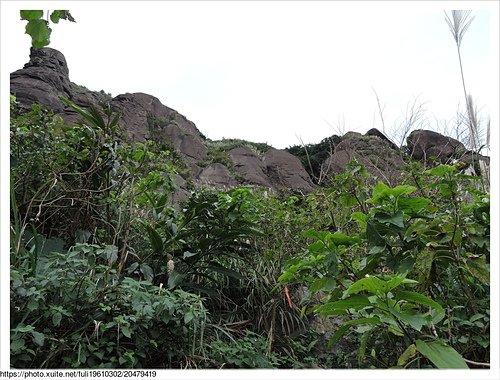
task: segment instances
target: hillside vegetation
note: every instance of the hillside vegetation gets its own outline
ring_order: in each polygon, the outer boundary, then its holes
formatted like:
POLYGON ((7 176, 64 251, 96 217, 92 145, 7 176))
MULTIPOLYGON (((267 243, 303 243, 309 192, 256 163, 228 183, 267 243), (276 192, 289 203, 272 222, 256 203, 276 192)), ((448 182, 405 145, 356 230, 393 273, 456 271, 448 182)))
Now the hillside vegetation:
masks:
POLYGON ((71 126, 36 104, 29 113, 19 113, 12 98, 11 139, 11 361, 14 368, 466 368, 489 364, 489 192, 478 177, 463 174, 458 166, 443 164, 426 168, 416 162, 408 162, 397 187, 378 182, 357 162, 351 162, 345 172, 331 178, 330 184, 307 195, 293 195, 257 187, 237 187, 223 192, 197 187, 179 208, 171 202, 179 156, 152 143, 121 143, 117 116, 109 108, 84 110, 65 99, 81 119, 71 126))
MULTIPOLYGON (((414 130, 421 113, 412 113, 401 132, 413 146, 405 152, 376 130, 329 137, 319 143, 292 147, 285 151, 241 140, 210 141, 184 116, 160 103, 158 99, 144 93, 122 94, 112 99, 106 92, 92 92, 71 82, 64 56, 53 48, 31 49, 30 63, 11 74, 10 177, 10 362, 12 368, 134 368, 138 369, 263 368, 388 368, 411 369, 438 368, 489 368, 490 358, 490 203, 487 158, 479 155, 482 127, 461 73, 468 115, 458 125, 466 128, 469 150, 460 142, 430 131, 414 130), (234 186, 208 186, 215 172, 234 186), (424 135, 431 143, 440 138, 445 144, 421 146, 424 135)), ((52 23, 75 20, 67 10, 52 11, 46 20, 42 10, 20 11, 35 48, 49 45, 52 23)), ((455 11, 445 17, 454 37, 460 61, 460 42, 470 22, 469 12, 455 11)))

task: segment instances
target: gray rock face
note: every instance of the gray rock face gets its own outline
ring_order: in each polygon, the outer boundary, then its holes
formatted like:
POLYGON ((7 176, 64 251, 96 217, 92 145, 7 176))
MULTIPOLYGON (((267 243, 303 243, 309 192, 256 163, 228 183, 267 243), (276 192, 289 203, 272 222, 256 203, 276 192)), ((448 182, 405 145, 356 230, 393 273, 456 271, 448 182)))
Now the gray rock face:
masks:
POLYGON ((207 148, 204 142, 205 138, 191 121, 176 111, 162 104, 158 98, 144 93, 128 93, 119 95, 112 99, 103 92, 94 92, 70 82, 68 65, 63 54, 53 48, 31 49, 30 60, 23 68, 11 74, 11 91, 17 98, 18 103, 27 108, 36 103, 47 106, 69 123, 78 120, 80 116, 58 98, 63 95, 85 109, 95 105, 98 109, 100 102, 104 100, 109 103, 114 111, 121 112, 120 125, 131 141, 141 141, 150 140, 170 145, 185 158, 189 170, 189 177, 177 179, 180 189, 175 196, 180 200, 185 198, 187 193, 185 180, 190 179, 202 184, 224 188, 236 186, 241 182, 276 189, 289 189, 307 192, 312 191, 314 187, 307 173, 298 159, 285 151, 271 149, 262 159, 247 147, 235 148, 228 152, 233 166, 229 168, 217 162, 201 169, 200 162, 207 158, 207 148))
POLYGON ((363 135, 351 132, 347 133, 342 137, 342 141, 336 146, 334 153, 322 164, 323 171, 328 176, 344 173, 348 163, 354 159, 365 166, 368 172, 385 182, 392 185, 397 184, 404 164, 400 150, 378 130, 371 130, 369 134, 363 135))
POLYGON ((97 105, 104 95, 100 93, 81 89, 81 87, 73 83, 69 79, 69 70, 64 55, 55 49, 50 48, 34 49, 32 48, 30 52, 30 61, 21 69, 16 71, 10 75, 10 92, 15 95, 19 104, 24 108, 30 108, 32 103, 38 103, 50 107, 54 112, 62 117, 69 122, 73 121, 77 118, 77 114, 67 107, 59 98, 61 96, 67 97, 79 105, 85 107, 92 105, 97 105))
POLYGON ((114 110, 122 112, 120 123, 134 141, 142 141, 149 139, 163 143, 169 143, 185 157, 190 163, 204 159, 206 156, 206 148, 204 144, 200 133, 194 124, 174 110, 162 104, 156 97, 142 93, 127 94, 119 95, 112 100, 111 105, 114 110))
POLYGON ((407 138, 407 144, 412 158, 425 162, 434 158, 444 163, 453 158, 457 158, 466 152, 465 146, 460 142, 450 137, 444 136, 436 132, 425 130, 414 130, 407 138))
POLYGON ((58 97, 63 96, 69 97, 71 93, 71 83, 69 80, 69 72, 65 58, 59 51, 48 48, 44 49, 31 49, 30 60, 22 69, 16 71, 10 75, 11 92, 16 96, 18 102, 24 106, 28 107, 35 102, 50 106, 56 112, 63 112, 64 106, 58 97))
POLYGON ((198 182, 202 184, 219 188, 224 187, 234 187, 238 184, 227 167, 219 163, 214 163, 204 168, 198 178, 198 182))
POLYGON ((270 180, 274 187, 278 189, 293 189, 305 192, 310 192, 314 190, 314 186, 309 176, 302 165, 299 159, 286 151, 285 150, 272 149, 268 150, 264 156, 263 161, 267 168, 267 173, 270 180))
POLYGON ((248 147, 239 147, 231 150, 228 153, 233 163, 234 170, 243 178, 246 183, 267 187, 271 188, 272 186, 266 173, 267 168, 258 156, 248 147))

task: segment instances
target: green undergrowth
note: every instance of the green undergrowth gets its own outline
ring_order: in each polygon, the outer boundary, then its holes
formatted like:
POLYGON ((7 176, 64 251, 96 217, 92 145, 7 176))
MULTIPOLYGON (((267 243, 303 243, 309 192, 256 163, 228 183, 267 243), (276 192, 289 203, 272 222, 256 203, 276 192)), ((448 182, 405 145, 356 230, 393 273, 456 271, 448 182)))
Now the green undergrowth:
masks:
MULTIPOLYGON (((408 165, 400 184, 391 187, 382 182, 372 185, 373 179, 359 163, 351 162, 344 173, 330 179, 332 184, 307 195, 278 194, 265 189, 241 187, 225 191, 194 189, 189 199, 174 209, 172 199, 179 167, 175 151, 151 142, 130 144, 123 140, 117 123, 119 116, 108 108, 83 110, 68 100, 63 100, 81 116, 81 121, 70 126, 40 106, 20 115, 12 98, 11 137, 11 247, 10 252, 11 366, 17 368, 461 368, 486 366, 490 359, 489 270, 490 255, 489 192, 482 190, 480 178, 464 175, 458 167, 447 164, 425 169, 417 164, 408 165)), ((207 141, 211 161, 224 163, 228 149, 251 144, 240 140, 207 141)), ((251 149, 262 155, 269 146, 254 143, 251 149)))

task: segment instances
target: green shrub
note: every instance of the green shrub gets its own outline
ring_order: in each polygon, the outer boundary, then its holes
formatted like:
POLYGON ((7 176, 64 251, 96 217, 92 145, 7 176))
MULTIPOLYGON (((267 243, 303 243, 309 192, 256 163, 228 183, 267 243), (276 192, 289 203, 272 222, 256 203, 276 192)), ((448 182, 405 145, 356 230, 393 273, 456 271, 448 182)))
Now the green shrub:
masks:
POLYGON ((51 252, 37 256, 34 272, 30 271, 32 264, 28 257, 19 261, 18 267, 11 270, 11 365, 16 368, 66 368, 70 367, 97 368, 118 368, 176 366, 183 360, 183 353, 199 352, 206 316, 201 297, 178 290, 171 291, 161 286, 155 286, 151 282, 117 275, 116 264, 118 249, 113 246, 98 246, 79 243, 67 252, 51 252))

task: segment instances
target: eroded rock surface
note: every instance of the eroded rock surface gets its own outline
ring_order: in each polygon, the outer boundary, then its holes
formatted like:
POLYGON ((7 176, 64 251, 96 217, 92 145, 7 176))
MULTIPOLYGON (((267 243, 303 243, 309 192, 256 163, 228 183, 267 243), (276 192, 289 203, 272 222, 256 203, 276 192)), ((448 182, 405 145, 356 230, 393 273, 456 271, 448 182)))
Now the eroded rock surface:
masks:
POLYGON ((349 162, 355 160, 364 165, 368 172, 375 176, 382 181, 393 185, 398 183, 404 163, 400 150, 386 137, 378 130, 373 129, 364 135, 354 132, 349 132, 344 135, 341 142, 336 146, 333 153, 323 164, 322 170, 328 176, 344 173, 349 162))
POLYGON ((428 130, 416 130, 411 132, 407 139, 407 144, 412 158, 421 161, 429 161, 432 159, 436 159, 443 163, 447 162, 451 159, 456 158, 465 154, 466 150, 465 146, 457 140, 440 134, 436 132, 428 130))
POLYGON ((220 163, 213 163, 206 167, 202 171, 198 177, 198 182, 202 184, 207 186, 219 188, 228 187, 234 187, 238 185, 237 181, 236 181, 231 173, 228 168, 220 163))
MULTIPOLYGON (((206 140, 194 123, 175 110, 166 106, 156 97, 143 93, 128 93, 119 95, 114 98, 104 92, 91 91, 70 81, 68 64, 63 54, 53 48, 31 49, 29 62, 21 69, 10 74, 11 91, 22 108, 29 109, 34 102, 48 107, 69 122, 78 120, 80 116, 58 98, 64 96, 83 108, 109 103, 113 110, 122 113, 119 123, 126 137, 132 141, 141 141, 151 140, 175 149, 184 159, 188 170, 178 180, 181 186, 176 196, 181 200, 187 196, 189 186, 197 183, 223 188, 246 184, 261 186, 277 190, 287 189, 307 193, 314 190, 315 186, 300 160, 285 150, 271 149, 263 155, 244 145, 227 151, 228 163, 210 162, 206 140)), ((357 132, 348 132, 333 145, 328 144, 328 158, 321 164, 321 178, 327 178, 344 172, 349 162, 354 159, 364 165, 368 171, 378 179, 392 185, 397 184, 404 164, 403 159, 404 155, 396 145, 377 129, 371 129, 364 135, 357 132)), ((411 158, 425 162, 435 157, 440 162, 447 162, 453 159, 460 159, 478 172, 483 166, 487 168, 489 159, 466 150, 459 141, 432 131, 419 130, 411 132, 407 140, 411 158)))
POLYGON ((230 150, 228 153, 233 164, 233 168, 245 183, 267 187, 273 187, 266 173, 266 166, 258 156, 248 147, 243 146, 230 150))
POLYGON ((272 148, 265 153, 263 160, 264 164, 266 165, 268 178, 275 188, 280 189, 295 189, 307 193, 314 190, 314 186, 308 174, 297 157, 285 151, 272 148))

